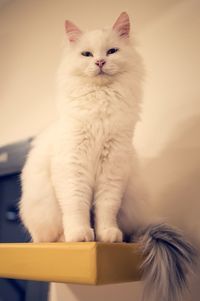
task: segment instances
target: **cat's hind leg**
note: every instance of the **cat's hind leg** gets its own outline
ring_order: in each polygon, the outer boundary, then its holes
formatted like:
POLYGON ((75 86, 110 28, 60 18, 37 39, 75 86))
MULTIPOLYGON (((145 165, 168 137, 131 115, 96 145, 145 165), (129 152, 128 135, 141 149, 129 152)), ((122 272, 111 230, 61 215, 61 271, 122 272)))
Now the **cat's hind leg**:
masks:
POLYGON ((33 150, 30 155, 23 170, 22 177, 22 197, 20 203, 20 216, 23 223, 29 232, 32 238, 33 242, 52 242, 58 240, 62 232, 62 217, 60 209, 55 197, 54 191, 52 186, 51 181, 48 165, 48 160, 47 156, 43 156, 43 158, 37 154, 37 151, 33 150))

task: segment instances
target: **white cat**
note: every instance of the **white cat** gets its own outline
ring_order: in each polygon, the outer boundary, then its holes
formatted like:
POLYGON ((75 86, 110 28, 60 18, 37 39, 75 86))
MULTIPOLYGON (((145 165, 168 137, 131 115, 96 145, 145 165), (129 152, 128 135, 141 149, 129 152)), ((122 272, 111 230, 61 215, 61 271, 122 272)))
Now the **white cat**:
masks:
POLYGON ((122 230, 131 233, 143 217, 138 210, 140 199, 135 199, 134 186, 137 179, 137 163, 132 142, 134 129, 139 116, 141 97, 141 83, 143 72, 141 60, 129 38, 129 19, 124 12, 111 29, 99 30, 83 33, 71 22, 66 21, 65 26, 69 41, 58 74, 58 88, 59 120, 37 138, 31 151, 22 175, 23 185, 23 195, 21 203, 21 216, 24 223, 30 232, 34 242, 55 241, 64 233, 65 241, 94 241, 94 231, 90 225, 90 209, 94 206, 95 218, 95 232, 97 240, 107 242, 116 242, 122 241, 122 230), (134 212, 129 221, 132 205, 134 201, 134 212))
POLYGON ((150 226, 144 230, 144 225, 148 223, 144 204, 140 193, 136 154, 132 143, 135 126, 139 118, 140 106, 142 95, 143 64, 130 36, 130 27, 129 16, 123 12, 112 27, 107 29, 83 32, 70 21, 66 21, 65 25, 68 41, 58 75, 58 100, 59 116, 58 120, 39 136, 35 140, 22 174, 22 188, 23 192, 20 207, 20 214, 23 222, 30 233, 34 242, 50 242, 62 240, 67 242, 82 241, 122 242, 124 234, 131 234, 142 228, 141 238, 144 244, 144 253, 147 259, 144 264, 144 270, 148 270, 147 278, 154 280, 158 290, 162 291, 163 297, 172 295, 168 290, 174 284, 173 297, 182 285, 178 282, 180 274, 185 279, 181 269, 177 272, 171 262, 179 261, 183 269, 192 262, 192 247, 186 242, 180 242, 180 234, 164 225, 150 226), (90 222, 90 214, 93 210, 95 224, 93 229, 90 222), (172 273, 171 278, 175 280, 173 284, 168 280, 169 272, 172 273), (163 251, 164 259, 161 255, 158 240, 163 251), (161 286, 162 280, 167 282, 161 286))

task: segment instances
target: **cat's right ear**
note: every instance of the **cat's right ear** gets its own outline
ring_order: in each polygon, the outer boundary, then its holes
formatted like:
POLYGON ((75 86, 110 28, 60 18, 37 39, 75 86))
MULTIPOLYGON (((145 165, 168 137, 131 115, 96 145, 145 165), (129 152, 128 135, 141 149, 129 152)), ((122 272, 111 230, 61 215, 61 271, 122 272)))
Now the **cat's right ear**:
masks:
POLYGON ((82 32, 75 24, 68 20, 66 20, 65 23, 65 30, 67 35, 70 42, 76 42, 80 37, 82 33, 82 32))

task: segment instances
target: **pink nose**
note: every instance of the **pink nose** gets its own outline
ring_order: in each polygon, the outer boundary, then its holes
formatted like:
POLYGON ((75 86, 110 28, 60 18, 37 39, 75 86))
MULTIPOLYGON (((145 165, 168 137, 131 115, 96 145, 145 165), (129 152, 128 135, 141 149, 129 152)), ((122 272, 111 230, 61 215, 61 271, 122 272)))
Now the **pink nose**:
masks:
POLYGON ((103 59, 99 59, 101 60, 98 60, 94 63, 101 68, 103 67, 103 65, 107 62, 103 59))

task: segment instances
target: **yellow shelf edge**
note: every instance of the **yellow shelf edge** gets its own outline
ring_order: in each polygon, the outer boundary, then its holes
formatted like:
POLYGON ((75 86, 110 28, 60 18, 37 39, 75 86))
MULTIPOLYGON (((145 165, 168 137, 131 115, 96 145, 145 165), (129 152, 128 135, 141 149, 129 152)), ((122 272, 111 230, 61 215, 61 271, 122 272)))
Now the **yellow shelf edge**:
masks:
POLYGON ((114 283, 136 281, 140 280, 139 266, 141 263, 141 256, 139 244, 127 243, 112 243, 84 242, 78 242, 76 243, 0 243, 0 278, 10 278, 31 280, 53 282, 58 282, 84 284, 96 285, 114 283))

